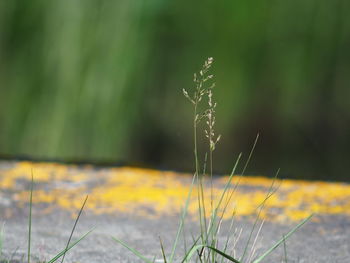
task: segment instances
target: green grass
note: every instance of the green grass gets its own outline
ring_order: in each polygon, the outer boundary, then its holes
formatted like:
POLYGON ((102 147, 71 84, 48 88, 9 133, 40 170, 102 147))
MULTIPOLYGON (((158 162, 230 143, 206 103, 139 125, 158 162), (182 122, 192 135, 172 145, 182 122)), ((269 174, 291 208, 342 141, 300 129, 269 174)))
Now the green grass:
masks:
MULTIPOLYGON (((235 219, 235 212, 232 216, 230 228, 230 232, 222 246, 219 245, 220 235, 220 229, 223 223, 223 217, 232 199, 239 184, 241 176, 243 176, 250 161, 258 140, 258 134, 237 181, 233 185, 233 177, 237 172, 238 166, 241 160, 242 154, 239 154, 226 184, 218 200, 215 200, 213 196, 213 186, 212 182, 213 178, 214 156, 215 150, 221 136, 216 134, 215 127, 215 113, 216 103, 213 98, 213 90, 216 84, 212 82, 213 75, 209 74, 213 62, 213 58, 207 58, 198 74, 194 74, 194 78, 195 88, 191 95, 187 90, 183 89, 183 93, 187 100, 192 104, 194 113, 193 117, 194 157, 194 165, 195 169, 192 182, 188 194, 181 216, 177 232, 170 253, 167 254, 160 238, 160 246, 163 263, 173 263, 176 255, 176 263, 179 258, 182 263, 194 262, 207 263, 226 262, 243 263, 248 262, 259 263, 269 255, 279 246, 283 243, 296 231, 310 219, 312 215, 303 220, 267 250, 259 256, 255 256, 256 246, 259 235, 264 221, 261 220, 260 214, 269 198, 274 194, 277 189, 274 185, 275 181, 273 181, 267 193, 265 198, 257 208, 257 215, 252 228, 248 234, 248 238, 240 257, 235 252, 232 256, 228 251, 235 248, 229 247, 232 244, 231 239, 235 234, 233 230, 233 226, 235 219), (184 228, 188 207, 194 187, 197 187, 198 213, 198 218, 199 231, 198 236, 192 236, 192 246, 187 248, 184 228), (198 150, 199 130, 204 124, 204 136, 209 144, 204 159, 201 164, 200 155, 198 150), (185 251, 181 256, 176 254, 180 238, 182 232, 184 236, 184 243, 185 251), (210 191, 210 205, 204 204, 204 195, 206 191, 210 191), (209 189, 205 188, 205 176, 210 180, 210 185, 209 189)), ((155 261, 145 257, 144 255, 121 240, 114 237, 112 239, 132 252, 133 254, 146 263, 152 263, 155 261)), ((236 239, 234 246, 238 243, 236 239)))
MULTIPOLYGON (((74 223, 74 225, 71 231, 66 247, 49 260, 43 263, 53 263, 61 258, 61 263, 63 263, 65 258, 66 253, 74 247, 89 235, 93 230, 92 229, 81 236, 75 241, 71 242, 74 232, 86 203, 88 196, 86 196, 82 206, 79 211, 74 223)), ((34 176, 32 171, 31 176, 32 174, 31 180, 29 200, 29 208, 28 225, 28 229, 27 244, 28 242, 27 251, 27 262, 30 263, 31 261, 31 255, 32 233, 32 216, 33 198, 34 176)), ((16 253, 18 248, 13 252, 10 258, 3 258, 2 255, 3 244, 4 232, 4 224, 0 230, 0 263, 11 263, 16 253)), ((23 257, 20 262, 24 262, 23 257)))
MULTIPOLYGON (((183 90, 183 94, 192 104, 194 111, 193 119, 194 153, 194 172, 191 185, 181 215, 176 235, 169 254, 167 253, 160 238, 160 247, 163 263, 172 263, 180 259, 181 263, 197 262, 204 263, 232 262, 237 263, 259 263, 283 243, 284 249, 284 261, 287 262, 286 240, 310 219, 312 215, 304 219, 261 255, 256 256, 256 246, 264 221, 260 216, 265 204, 278 188, 273 181, 263 200, 256 210, 256 217, 253 225, 248 234, 248 238, 240 255, 234 251, 239 238, 234 227, 235 219, 235 211, 233 212, 229 227, 230 231, 222 245, 220 230, 224 222, 223 217, 234 197, 241 178, 244 174, 254 152, 259 136, 258 134, 237 181, 233 183, 233 177, 237 172, 241 160, 242 154, 238 155, 229 177, 218 199, 214 199, 213 188, 214 153, 221 136, 216 134, 215 127, 215 115, 216 103, 213 97, 213 91, 216 84, 212 82, 213 76, 209 74, 214 59, 208 58, 199 73, 194 75, 195 88, 191 96, 188 91, 183 90), (189 247, 186 242, 186 234, 184 230, 189 204, 195 187, 197 188, 198 213, 198 220, 199 230, 197 236, 192 236, 192 242, 189 247), (203 122, 205 126, 204 133, 208 145, 204 160, 200 160, 198 151, 199 127, 203 127, 203 122), (178 253, 178 247, 183 234, 184 248, 183 254, 178 253), (204 195, 208 190, 211 196, 209 205, 204 202, 204 195), (205 186, 206 178, 211 181, 209 189, 205 186)), ((76 218, 65 248, 45 263, 53 263, 60 259, 63 263, 67 252, 73 248, 92 232, 92 229, 72 243, 72 238, 88 198, 87 195, 76 218)), ((32 172, 29 201, 27 262, 31 263, 32 223, 33 192, 34 184, 34 176, 32 172)), ((156 258, 149 259, 120 239, 112 237, 113 241, 118 243, 126 248, 145 263, 154 263, 156 258)), ((2 227, 0 233, 0 262, 10 262, 13 257, 9 259, 1 259, 2 254, 4 227, 2 227)), ((279 172, 277 171, 276 178, 279 172)))

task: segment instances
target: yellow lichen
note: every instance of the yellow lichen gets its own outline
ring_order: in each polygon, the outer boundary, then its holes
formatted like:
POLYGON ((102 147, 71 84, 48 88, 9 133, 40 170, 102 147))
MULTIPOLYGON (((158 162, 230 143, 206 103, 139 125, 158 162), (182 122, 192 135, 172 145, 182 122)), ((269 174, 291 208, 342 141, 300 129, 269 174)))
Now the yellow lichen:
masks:
MULTIPOLYGON (((85 195, 89 194, 89 200, 85 208, 97 214, 119 214, 123 213, 146 217, 155 217, 178 214, 183 206, 189 190, 192 175, 178 173, 126 167, 98 169, 94 170, 89 166, 78 167, 73 165, 65 165, 53 163, 42 163, 20 162, 9 168, 0 170, 0 186, 2 190, 9 190, 12 194, 12 199, 20 206, 27 202, 29 193, 19 186, 20 179, 31 181, 31 170, 33 170, 35 183, 38 184, 33 193, 33 203, 45 203, 51 206, 58 206, 69 211, 75 211, 80 208, 85 195)), ((343 183, 334 183, 288 180, 275 180, 275 185, 279 186, 278 191, 268 199, 261 215, 268 219, 281 221, 290 220, 299 220, 314 212, 321 214, 342 214, 350 216, 350 185, 343 183)), ((238 188, 226 210, 225 218, 231 217, 233 209, 237 216, 249 216, 257 213, 257 208, 266 197, 268 190, 272 183, 271 179, 260 177, 242 177, 239 181, 239 185, 245 189, 238 188)), ((219 198, 229 177, 225 176, 215 180, 213 192, 215 204, 219 198)), ((197 188, 194 187, 188 213, 194 217, 197 213, 197 188)), ((210 207, 210 191, 206 191, 204 199, 206 206, 210 207)), ((233 177, 233 184, 237 183, 238 177, 233 177)))

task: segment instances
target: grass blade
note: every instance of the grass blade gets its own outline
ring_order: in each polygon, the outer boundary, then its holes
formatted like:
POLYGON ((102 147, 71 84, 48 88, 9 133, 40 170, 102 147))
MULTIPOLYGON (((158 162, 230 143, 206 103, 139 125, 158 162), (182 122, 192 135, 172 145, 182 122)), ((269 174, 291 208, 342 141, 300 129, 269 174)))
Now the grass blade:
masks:
POLYGON ((161 249, 162 254, 164 261, 164 263, 167 263, 166 256, 164 250, 163 244, 161 238, 159 237, 161 249))
POLYGON ((258 263, 262 260, 272 252, 282 243, 297 230, 302 226, 308 221, 312 218, 313 214, 312 214, 306 218, 302 221, 289 232, 273 246, 257 259, 252 263, 258 263))
POLYGON ((227 259, 231 261, 232 262, 236 263, 240 263, 241 262, 237 260, 229 255, 214 247, 208 246, 206 246, 210 249, 214 251, 222 256, 227 259))
POLYGON ((183 235, 184 249, 184 254, 188 253, 187 252, 187 243, 186 232, 185 234, 186 230, 184 225, 182 233, 183 235))
POLYGON ((30 263, 31 251, 31 237, 32 219, 32 205, 33 187, 34 182, 33 173, 33 168, 31 171, 31 185, 30 194, 29 207, 28 232, 28 245, 27 258, 27 262, 30 263))
POLYGON ((219 209, 220 208, 224 198, 230 186, 234 175, 240 160, 242 155, 242 153, 240 153, 237 158, 234 166, 232 170, 228 180, 225 185, 223 192, 222 192, 219 200, 214 210, 211 215, 211 222, 208 228, 207 237, 205 241, 206 244, 208 241, 208 237, 212 235, 212 231, 215 231, 214 221, 215 222, 217 218, 217 214, 219 209))
POLYGON ((265 221, 264 222, 264 218, 261 223, 257 233, 254 240, 253 245, 252 243, 250 254, 248 258, 248 262, 251 262, 251 259, 254 258, 255 253, 256 249, 256 243, 258 239, 262 228, 265 221))
POLYGON ((191 197, 194 184, 196 177, 194 174, 191 185, 186 201, 185 206, 183 211, 178 229, 174 243, 171 254, 169 262, 172 263, 173 259, 180 235, 184 225, 184 221, 187 213, 189 204, 191 197))
MULTIPOLYGON (((189 252, 190 254, 192 250, 196 245, 201 238, 201 236, 199 236, 196 240, 192 234, 192 237, 193 243, 190 249, 186 254, 184 258, 181 262, 182 263, 184 263, 187 259, 189 256, 189 252)), ((202 259, 198 250, 194 250, 198 252, 198 257, 201 263, 202 261, 202 259)))
POLYGON ((71 249, 90 234, 94 229, 92 229, 86 233, 77 240, 60 252, 50 260, 46 263, 51 263, 55 262, 68 251, 71 249))
MULTIPOLYGON (((226 253, 230 240, 232 231, 235 220, 235 210, 232 215, 231 220, 230 226, 228 232, 228 233, 225 244, 223 252, 226 253)), ((223 263, 223 259, 222 257, 221 263, 223 263)))
POLYGON ((268 199, 274 194, 276 190, 273 189, 275 182, 280 170, 278 169, 274 179, 272 182, 265 198, 258 207, 258 213, 255 220, 252 228, 249 235, 248 239, 246 243, 242 257, 240 259, 243 263, 243 260, 248 250, 249 245, 254 231, 257 225, 259 218, 260 220, 260 215, 268 199))
POLYGON ((257 134, 252 147, 251 149, 247 160, 241 174, 244 175, 247 168, 249 164, 255 150, 257 143, 259 139, 260 135, 258 132, 257 134))
POLYGON ((285 235, 283 235, 283 241, 284 255, 284 263, 288 263, 287 256, 287 251, 285 235))
POLYGON ((114 237, 111 238, 116 242, 120 244, 126 248, 130 251, 135 255, 145 262, 148 263, 152 263, 152 261, 143 256, 140 252, 132 248, 122 241, 114 237))
POLYGON ((194 254, 198 249, 207 248, 208 248, 214 251, 232 262, 237 263, 241 263, 241 262, 234 258, 229 255, 228 255, 220 250, 214 247, 205 245, 197 245, 193 247, 192 248, 186 256, 183 262, 188 262, 194 254))
POLYGON ((2 260, 2 256, 3 244, 4 228, 5 223, 3 223, 0 231, 0 260, 2 260))
MULTIPOLYGON (((75 230, 76 226, 78 222, 82 212, 84 208, 88 198, 88 195, 87 195, 80 210, 79 211, 78 215, 76 219, 68 240, 66 247, 66 251, 69 246, 71 239, 75 230)), ((64 253, 62 258, 61 263, 63 263, 65 258, 66 253, 64 253)))

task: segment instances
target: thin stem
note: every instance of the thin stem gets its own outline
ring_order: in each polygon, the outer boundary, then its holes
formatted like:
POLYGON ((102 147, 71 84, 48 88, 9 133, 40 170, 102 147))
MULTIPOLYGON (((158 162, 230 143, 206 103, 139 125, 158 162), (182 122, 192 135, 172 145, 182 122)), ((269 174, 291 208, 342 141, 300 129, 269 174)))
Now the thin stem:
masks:
MULTIPOLYGON (((69 251, 68 250, 68 248, 70 244, 70 242, 76 227, 79 220, 82 212, 84 208, 88 198, 88 195, 87 195, 80 210, 79 211, 78 215, 76 219, 73 227, 68 240, 66 247, 66 251, 69 251)), ((63 254, 63 256, 61 262, 62 263, 63 263, 65 258, 66 252, 63 254)))
POLYGON ((194 139, 194 149, 195 169, 195 176, 197 181, 198 195, 197 193, 198 203, 198 207, 200 220, 201 238, 203 242, 203 233, 202 214, 202 209, 200 192, 200 188, 199 167, 198 153, 197 144, 197 113, 198 99, 196 99, 194 106, 194 113, 193 124, 194 130, 193 128, 194 135, 193 133, 194 139))
POLYGON ((30 263, 31 253, 31 236, 32 218, 32 205, 33 187, 34 181, 33 174, 33 170, 31 170, 31 183, 30 196, 29 207, 29 211, 28 234, 28 245, 27 258, 27 262, 30 263))

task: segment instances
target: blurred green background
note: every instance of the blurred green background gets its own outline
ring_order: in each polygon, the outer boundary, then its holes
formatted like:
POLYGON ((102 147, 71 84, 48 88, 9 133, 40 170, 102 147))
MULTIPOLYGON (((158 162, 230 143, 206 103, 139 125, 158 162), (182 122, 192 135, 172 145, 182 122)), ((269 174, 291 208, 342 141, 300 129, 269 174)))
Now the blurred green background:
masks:
POLYGON ((213 72, 216 76, 215 98, 217 102, 217 130, 223 136, 215 154, 216 172, 229 172, 237 154, 242 151, 246 157, 258 131, 261 136, 248 173, 270 175, 280 166, 282 177, 307 179, 350 180, 350 0, 226 0, 209 1, 131 0, 105 1, 89 0, 57 1, 35 0, 30 1, 2 0, 0 7, 0 156, 25 156, 38 159, 79 160, 99 162, 124 162, 143 166, 192 171, 192 107, 182 96, 182 88, 191 89, 193 74, 208 56, 215 57, 213 72))

